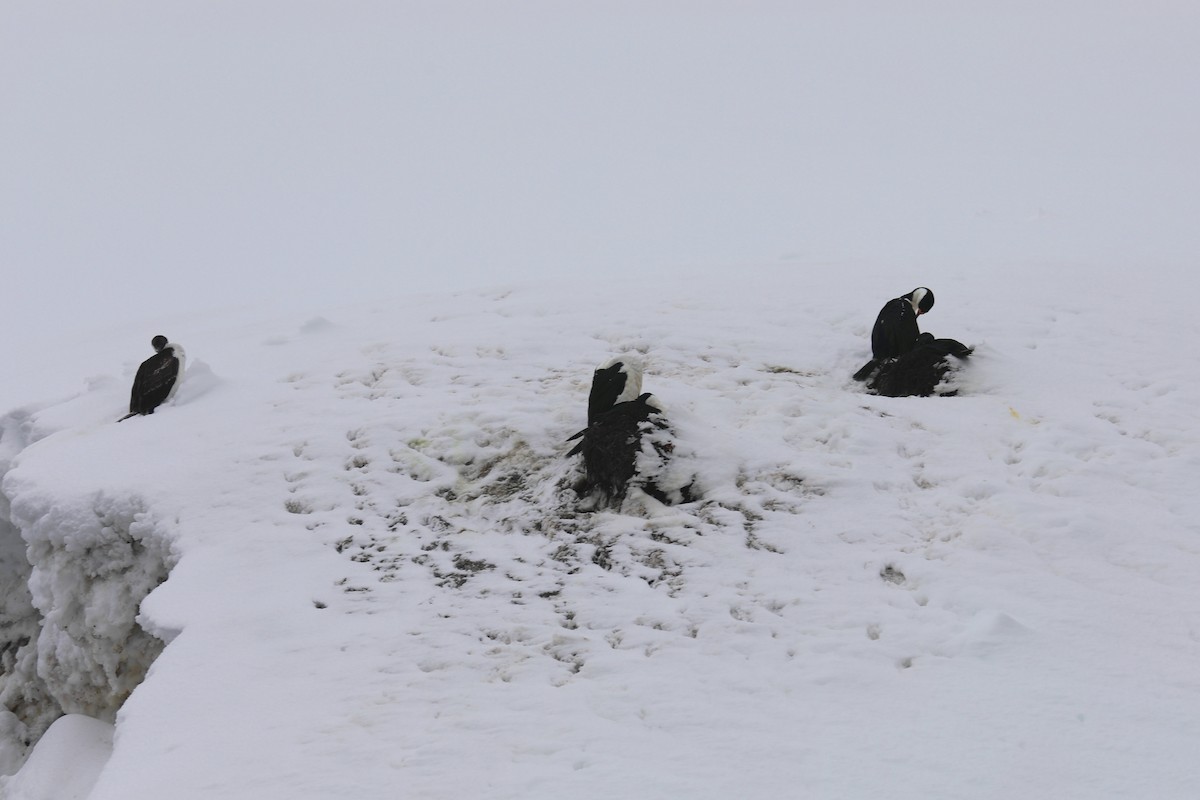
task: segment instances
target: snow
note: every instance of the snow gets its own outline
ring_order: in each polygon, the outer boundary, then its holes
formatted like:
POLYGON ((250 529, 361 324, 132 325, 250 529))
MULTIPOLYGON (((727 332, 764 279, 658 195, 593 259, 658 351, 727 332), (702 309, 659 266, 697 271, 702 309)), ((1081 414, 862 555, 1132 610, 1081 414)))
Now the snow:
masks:
POLYGON ((73 1, 0 5, 0 288, 0 705, 0 799, 538 798, 1194 798, 1200 785, 1200 499, 1200 392, 1193 293, 1200 254, 1196 10, 1186 3, 1014 2, 992 10, 942 2, 561 4, 544 2, 155 4, 133 10, 73 1), (580 469, 566 439, 584 425, 592 369, 633 354, 677 436, 669 469, 701 499, 669 508, 635 492, 619 511, 582 511, 570 488, 580 469), (921 329, 976 347, 952 398, 879 398, 849 378, 869 358, 869 332, 880 305, 920 285, 939 298, 921 329), (134 373, 160 333, 190 354, 177 395, 155 414, 122 422, 134 373))
POLYGON ((93 718, 77 714, 69 714, 59 718, 47 731, 18 775, 5 785, 6 797, 19 797, 31 800, 85 800, 111 753, 113 735, 111 726, 93 718))
MULTIPOLYGON (((978 345, 958 397, 889 399, 864 395, 848 377, 869 354, 868 334, 880 296, 858 297, 861 285, 890 286, 887 274, 742 275, 735 281, 592 291, 586 304, 570 302, 573 286, 524 286, 408 298, 331 310, 322 318, 181 320, 193 360, 174 405, 118 425, 132 369, 90 383, 70 400, 23 413, 27 440, 2 483, 34 564, 33 601, 45 618, 38 647, 76 665, 79 680, 102 669, 105 645, 57 621, 66 607, 112 638, 133 619, 128 597, 149 591, 137 621, 167 644, 116 716, 115 746, 89 797, 321 797, 780 796, 1010 797, 1014 795, 1187 797, 1197 783, 1200 629, 1195 483, 1199 465, 1195 363, 1160 343, 1195 336, 1196 323, 1153 274, 1144 274, 1135 295, 1123 279, 1096 275, 1085 297, 1074 275, 1042 275, 1034 297, 1026 275, 922 275, 940 296, 923 329, 978 345), (645 359, 644 387, 661 399, 679 439, 674 468, 694 473, 704 499, 674 508, 636 497, 618 513, 577 511, 565 439, 583 424, 591 370, 616 352, 645 359), (117 516, 147 544, 138 563, 92 540, 117 516), (807 293, 832 299, 801 314, 794 299, 807 293)), ((75 698, 89 689, 52 684, 53 696, 75 698)))

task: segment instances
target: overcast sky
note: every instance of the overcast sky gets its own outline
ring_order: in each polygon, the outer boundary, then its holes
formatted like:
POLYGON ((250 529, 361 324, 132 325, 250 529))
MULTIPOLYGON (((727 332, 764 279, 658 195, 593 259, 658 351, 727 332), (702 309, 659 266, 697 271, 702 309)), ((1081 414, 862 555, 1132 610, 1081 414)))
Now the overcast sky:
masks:
POLYGON ((574 3, 218 1, 214 2, 0 2, 0 253, 3 349, 21 347, 22 338, 189 310, 253 304, 267 310, 549 277, 582 281, 621 279, 647 271, 735 269, 763 263, 808 270, 892 262, 906 274, 928 263, 989 270, 1006 263, 1075 263, 1196 265, 1200 254, 1200 8, 1191 2, 727 2, 574 3))

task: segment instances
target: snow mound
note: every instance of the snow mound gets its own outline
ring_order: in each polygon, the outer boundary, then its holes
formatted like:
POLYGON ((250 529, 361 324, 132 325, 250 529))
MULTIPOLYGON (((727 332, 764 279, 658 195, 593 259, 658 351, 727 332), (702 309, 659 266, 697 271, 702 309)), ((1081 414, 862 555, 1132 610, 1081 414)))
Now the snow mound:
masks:
POLYGON ((17 774, 11 777, 0 777, 0 795, 10 800, 86 800, 111 752, 113 735, 112 726, 90 717, 77 714, 69 714, 58 719, 45 733, 35 751, 17 774))

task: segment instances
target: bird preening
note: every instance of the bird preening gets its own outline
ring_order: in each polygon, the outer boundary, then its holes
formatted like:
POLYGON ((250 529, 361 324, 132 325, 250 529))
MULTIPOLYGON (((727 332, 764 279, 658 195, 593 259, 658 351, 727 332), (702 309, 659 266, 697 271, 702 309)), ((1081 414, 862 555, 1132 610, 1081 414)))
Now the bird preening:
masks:
POLYGON ((642 367, 638 360, 627 356, 612 359, 595 370, 589 395, 588 426, 567 440, 580 439, 567 456, 582 455, 584 475, 574 487, 585 509, 621 506, 631 488, 636 488, 662 503, 687 502, 694 498, 692 483, 673 489, 666 468, 674 449, 673 434, 662 407, 651 393, 641 393, 642 367))
POLYGON ((641 364, 635 359, 628 357, 613 358, 595 370, 589 395, 587 419, 589 426, 600 416, 606 413, 619 403, 630 401, 638 397, 641 391, 643 373, 641 364))
POLYGON ((926 287, 920 287, 890 301, 880 310, 871 334, 872 359, 854 374, 854 380, 865 382, 872 393, 890 397, 942 395, 954 394, 953 390, 940 391, 948 379, 972 353, 973 349, 953 339, 939 339, 919 330, 918 317, 930 311, 934 304, 934 294, 926 287))
POLYGON ((915 346, 920 334, 917 318, 931 310, 935 301, 932 291, 925 287, 919 287, 911 292, 888 302, 878 314, 871 336, 873 359, 880 360, 897 357, 909 351, 915 346))
POLYGON ((131 393, 129 412, 120 422, 133 416, 152 414, 156 408, 173 398, 179 387, 184 369, 186 356, 181 346, 168 340, 165 336, 157 335, 151 341, 155 354, 141 363, 136 373, 131 393))

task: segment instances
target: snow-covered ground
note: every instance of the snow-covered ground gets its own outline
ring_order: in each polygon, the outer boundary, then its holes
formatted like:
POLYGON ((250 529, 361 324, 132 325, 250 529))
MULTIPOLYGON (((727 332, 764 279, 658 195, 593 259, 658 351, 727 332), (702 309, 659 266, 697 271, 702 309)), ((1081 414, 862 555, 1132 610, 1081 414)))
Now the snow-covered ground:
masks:
POLYGON ((750 270, 723 280, 588 289, 562 284, 390 298, 313 317, 183 319, 164 332, 189 348, 189 372, 173 407, 116 425, 152 330, 109 341, 125 358, 62 401, 30 406, 6 418, 4 494, 29 548, 42 684, 67 712, 16 778, 3 779, 8 798, 547 797, 1193 797, 1200 782, 1200 588, 1200 431, 1197 359, 1186 346, 1200 331, 1173 274, 1149 270, 904 274, 847 264, 803 271, 750 270), (663 402, 677 433, 676 468, 695 473, 703 499, 676 508, 634 499, 620 512, 578 513, 567 485, 576 470, 563 440, 582 425, 592 367, 621 352, 642 354, 646 388, 663 402), (882 302, 921 283, 939 298, 923 328, 978 346, 957 398, 868 397, 847 377, 868 357, 868 330, 882 302), (110 720, 125 676, 156 653, 126 648, 137 598, 171 571, 140 605, 139 626, 167 643, 108 727, 78 715, 110 720), (83 756, 97 766, 94 788, 68 766, 83 756))
POLYGON ((1200 10, 1189 2, 864 0, 841 4, 774 0, 322 2, 18 3, 0 6, 0 800, 712 798, 1165 798, 1200 797, 1200 485, 1197 270, 1200 265, 1200 10), (616 354, 637 354, 678 435, 672 468, 702 491, 699 501, 669 508, 635 498, 620 512, 580 512, 569 488, 579 469, 564 440, 583 425, 591 369, 616 354), (879 399, 851 381, 882 303, 921 284, 938 297, 922 328, 977 346, 956 398, 879 399), (171 408, 119 424, 135 369, 160 332, 188 348, 187 376, 171 408))

